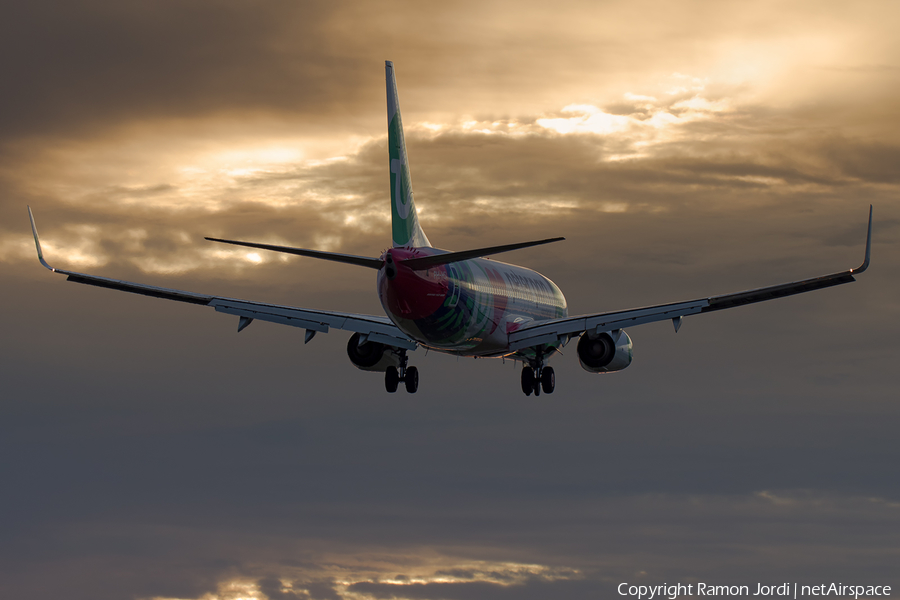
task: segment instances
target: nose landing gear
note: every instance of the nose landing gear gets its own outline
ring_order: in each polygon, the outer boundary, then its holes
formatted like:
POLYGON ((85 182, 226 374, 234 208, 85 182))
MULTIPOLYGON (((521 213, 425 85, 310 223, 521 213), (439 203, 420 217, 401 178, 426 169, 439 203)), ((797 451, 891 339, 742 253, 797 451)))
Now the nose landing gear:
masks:
POLYGON ((404 383, 407 392, 411 394, 416 393, 418 386, 419 377, 417 368, 413 366, 407 366, 408 358, 406 354, 406 350, 400 350, 400 367, 389 366, 385 372, 385 388, 387 392, 392 393, 396 392, 401 381, 404 383))

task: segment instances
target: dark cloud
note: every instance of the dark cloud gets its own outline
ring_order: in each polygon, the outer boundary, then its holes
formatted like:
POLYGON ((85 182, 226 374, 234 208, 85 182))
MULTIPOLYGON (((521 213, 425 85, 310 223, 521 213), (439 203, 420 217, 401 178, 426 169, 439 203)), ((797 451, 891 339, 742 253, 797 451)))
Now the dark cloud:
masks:
MULTIPOLYGON (((796 208, 822 210, 822 198, 847 207, 846 216, 859 215, 883 193, 873 187, 892 174, 870 163, 871 177, 862 181, 846 172, 869 148, 844 141, 843 166, 832 161, 834 145, 805 150, 802 160, 790 161, 791 152, 744 149, 703 156, 674 156, 613 163, 599 162, 603 141, 589 136, 530 136, 520 139, 479 134, 450 134, 424 139, 410 138, 411 151, 418 159, 414 167, 415 188, 426 226, 436 244, 453 249, 476 245, 488 219, 496 220, 491 237, 499 244, 548 232, 584 238, 608 221, 640 221, 646 235, 666 221, 673 210, 690 210, 698 214, 727 206, 739 212, 746 201, 775 205, 789 192, 796 208), (809 162, 829 167, 810 167, 809 162)), ((304 247, 318 247, 325 238, 339 240, 341 251, 377 256, 386 244, 384 146, 374 141, 345 161, 247 176, 234 182, 226 210, 182 209, 172 218, 166 206, 116 204, 120 194, 178 197, 179 189, 165 183, 125 190, 107 188, 77 207, 44 200, 35 209, 44 240, 62 248, 78 248, 88 243, 116 268, 116 264, 150 270, 198 270, 213 250, 224 248, 202 240, 204 236, 279 242, 304 247), (287 184, 299 198, 295 205, 269 206, 254 199, 287 184), (302 199, 313 193, 327 202, 302 199)), ((9 205, 6 228, 24 238, 24 208, 9 205)), ((248 264, 237 256, 216 260, 218 270, 247 272, 248 264)), ((280 261, 253 268, 251 278, 269 280, 284 266, 280 261)), ((848 224, 841 235, 844 245, 860 245, 860 229, 848 224)), ((816 232, 795 226, 792 231, 816 239, 816 232)), ((723 258, 733 251, 724 247, 716 256, 723 258)), ((817 242, 831 244, 828 238, 818 234, 817 242)), ((320 266, 306 264, 302 267, 320 272, 320 266)), ((291 266, 309 262, 290 258, 291 266)), ((773 246, 771 255, 785 254, 773 246)), ((614 231, 604 231, 604 236, 618 236, 614 231)))
MULTIPOLYGON (((0 109, 0 133, 6 136, 59 133, 76 127, 83 135, 87 130, 133 119, 194 117, 216 111, 243 110, 291 110, 307 113, 329 110, 345 110, 353 101, 353 87, 337 89, 328 73, 352 71, 355 60, 341 57, 327 25, 338 9, 330 3, 261 3, 223 2, 165 3, 65 2, 43 1, 6 7, 2 27, 2 66, 0 72, 16 93, 4 95, 0 109)), ((366 69, 374 74, 369 79, 376 82, 377 69, 366 69)))
MULTIPOLYGON (((383 114, 371 101, 383 98, 381 60, 392 59, 402 63, 411 84, 405 89, 415 98, 417 86, 433 86, 441 74, 466 72, 458 62, 461 56, 476 57, 487 48, 498 49, 514 41, 477 36, 479 16, 495 12, 469 2, 454 2, 426 9, 414 2, 399 1, 372 5, 340 2, 268 3, 221 2, 161 3, 146 1, 124 4, 100 0, 74 3, 49 0, 5 7, 0 32, 0 74, 17 93, 5 95, 0 103, 0 135, 6 137, 104 134, 109 127, 158 119, 190 119, 224 113, 262 114, 281 113, 306 116, 306 131, 314 131, 322 125, 340 128, 364 115, 383 114)), ((471 74, 473 89, 496 77, 510 81, 519 77, 518 69, 510 72, 503 57, 495 56, 483 70, 471 74)), ((527 52, 520 40, 514 44, 527 52)))
POLYGON ((402 586, 373 582, 362 582, 350 586, 350 591, 367 595, 378 599, 407 598, 413 600, 425 599, 444 600, 473 600, 513 598, 526 600, 551 597, 562 597, 576 599, 596 598, 604 593, 609 593, 605 586, 597 585, 597 582, 569 581, 548 582, 540 579, 536 579, 521 584, 507 585, 485 582, 440 583, 407 584, 402 586))
MULTIPOLYGON (((648 20, 644 11, 626 2, 579 2, 551 8, 542 3, 521 3, 511 12, 502 3, 446 2, 437 7, 401 0, 372 5, 354 2, 130 2, 45 0, 5 6, 0 33, 0 74, 14 92, 0 99, 0 134, 8 138, 105 135, 111 127, 159 120, 280 114, 301 117, 292 125, 308 132, 360 131, 371 118, 384 113, 373 101, 383 100, 381 60, 396 60, 411 114, 452 114, 509 115, 523 112, 522 106, 554 111, 567 102, 597 101, 607 95, 610 81, 619 85, 616 101, 602 100, 614 108, 624 92, 646 93, 636 87, 682 72, 715 70, 710 59, 734 42, 727 37, 753 22, 754 31, 778 45, 781 36, 796 36, 796 29, 811 27, 809 14, 822 12, 815 3, 799 3, 773 21, 767 8, 728 9, 701 2, 677 10, 654 7, 659 20, 648 20)), ((871 80, 852 79, 855 91, 866 94, 869 116, 889 106, 891 70, 878 69, 871 80), (873 103, 869 90, 879 90, 873 103)), ((879 28, 891 19, 855 12, 844 26, 879 28)), ((842 12, 836 5, 814 20, 826 30, 835 27, 835 15, 842 12)), ((844 91, 817 102, 817 107, 848 107, 844 91)), ((836 73, 855 73, 859 68, 833 64, 836 73)), ((803 62, 793 68, 798 77, 806 77, 809 69, 803 62)), ((667 95, 672 101, 692 96, 693 91, 667 95)), ((817 72, 831 67, 818 63, 817 72)))
MULTIPOLYGON (((281 580, 275 577, 269 577, 257 581, 257 588, 270 600, 309 600, 312 596, 306 590, 294 591, 292 586, 286 589, 281 580)), ((332 597, 337 598, 332 588, 332 597)))

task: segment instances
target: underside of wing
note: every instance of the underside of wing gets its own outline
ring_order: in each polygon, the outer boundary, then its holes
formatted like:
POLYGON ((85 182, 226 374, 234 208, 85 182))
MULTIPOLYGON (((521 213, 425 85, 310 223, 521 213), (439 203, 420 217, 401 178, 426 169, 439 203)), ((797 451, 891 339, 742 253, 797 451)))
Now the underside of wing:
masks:
POLYGON ((418 345, 406 336, 386 317, 301 308, 206 295, 58 269, 51 266, 44 259, 33 215, 29 207, 29 214, 39 259, 42 265, 52 271, 66 276, 69 281, 159 298, 212 307, 218 312, 239 316, 238 332, 242 330, 255 319, 307 329, 306 342, 319 332, 326 333, 331 329, 349 331, 365 336, 366 340, 413 351, 418 345))
POLYGON ((326 333, 331 329, 348 331, 365 335, 367 340, 398 348, 414 350, 418 345, 406 336, 386 317, 299 308, 225 298, 214 297, 209 304, 215 311, 240 316, 239 327, 248 325, 251 320, 259 320, 302 328, 308 331, 326 333))
POLYGON ((708 297, 686 302, 681 302, 617 311, 577 316, 537 322, 511 333, 509 337, 510 350, 514 351, 570 339, 585 332, 596 335, 638 325, 671 319, 677 332, 681 325, 682 317, 725 309, 789 296, 856 281, 854 276, 864 272, 869 266, 871 249, 872 210, 870 206, 864 263, 857 268, 822 276, 734 293, 708 297))

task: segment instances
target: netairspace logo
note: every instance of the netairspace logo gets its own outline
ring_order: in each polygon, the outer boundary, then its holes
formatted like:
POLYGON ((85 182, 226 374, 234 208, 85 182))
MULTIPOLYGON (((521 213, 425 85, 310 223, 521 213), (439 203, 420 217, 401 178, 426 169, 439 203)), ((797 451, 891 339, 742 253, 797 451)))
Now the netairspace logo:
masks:
POLYGON ((680 597, 696 597, 700 596, 719 597, 780 597, 796 599, 806 597, 854 598, 887 597, 891 596, 891 586, 869 585, 846 585, 839 583, 808 585, 785 583, 773 585, 758 584, 754 586, 740 585, 712 585, 704 583, 688 584, 635 585, 626 582, 619 584, 617 590, 620 596, 629 596, 641 600, 650 600, 666 598, 674 600, 680 597))

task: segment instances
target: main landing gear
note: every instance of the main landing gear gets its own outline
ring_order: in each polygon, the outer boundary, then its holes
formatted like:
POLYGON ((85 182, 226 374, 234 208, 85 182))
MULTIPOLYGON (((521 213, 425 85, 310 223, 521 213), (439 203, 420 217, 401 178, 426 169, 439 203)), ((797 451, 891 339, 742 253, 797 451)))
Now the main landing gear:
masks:
POLYGON ((538 352, 537 357, 529 361, 529 365, 523 367, 521 375, 521 387, 526 396, 530 396, 532 393, 536 396, 540 395, 542 389, 544 393, 549 394, 553 392, 555 388, 555 373, 552 367, 547 366, 543 366, 543 357, 542 353, 538 352))
POLYGON ((396 392, 401 381, 405 384, 406 391, 411 394, 416 393, 418 386, 419 377, 417 368, 413 366, 407 366, 408 358, 406 354, 406 350, 402 350, 400 356, 400 367, 389 366, 385 372, 385 387, 387 392, 392 393, 396 392))

